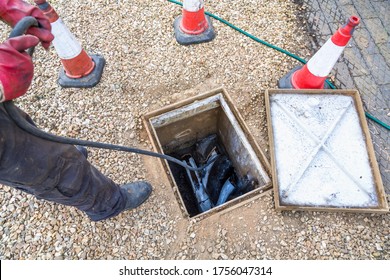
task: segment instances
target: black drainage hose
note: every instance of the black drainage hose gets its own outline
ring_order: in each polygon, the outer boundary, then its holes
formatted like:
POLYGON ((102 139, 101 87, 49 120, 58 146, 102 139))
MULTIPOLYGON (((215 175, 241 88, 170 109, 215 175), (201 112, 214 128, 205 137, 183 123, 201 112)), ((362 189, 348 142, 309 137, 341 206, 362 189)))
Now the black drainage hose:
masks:
MULTIPOLYGON (((29 16, 25 16, 27 17, 22 18, 14 27, 12 31, 10 33, 9 38, 11 38, 23 35, 24 34, 25 34, 28 29, 33 26, 37 27, 39 26, 38 22, 35 17, 29 16)), ((31 48, 27 50, 27 52, 30 56, 32 56, 34 51, 34 47, 31 48)))
MULTIPOLYGON (((154 152, 131 147, 85 140, 59 136, 48 133, 41 130, 30 123, 22 116, 21 116, 18 108, 14 105, 13 101, 7 101, 3 103, 5 109, 10 117, 19 128, 32 135, 50 141, 65 144, 77 145, 96 148, 112 150, 135 153, 159 158, 167 160, 177 164, 191 171, 201 171, 210 164, 212 164, 215 160, 210 161, 208 164, 202 167, 194 168, 173 157, 166 155, 154 152)), ((30 16, 24 18, 17 23, 14 28, 9 37, 10 38, 23 35, 30 26, 38 26, 36 19, 30 16)), ((32 56, 34 49, 32 48, 27 51, 32 56)))

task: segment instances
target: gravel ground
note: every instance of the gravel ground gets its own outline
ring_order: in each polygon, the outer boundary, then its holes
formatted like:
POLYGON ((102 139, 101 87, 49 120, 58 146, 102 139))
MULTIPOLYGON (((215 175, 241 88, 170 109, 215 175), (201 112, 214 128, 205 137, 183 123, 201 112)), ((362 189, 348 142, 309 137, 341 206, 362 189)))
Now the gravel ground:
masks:
MULTIPOLYGON (((34 55, 35 77, 29 93, 18 101, 19 106, 29 113, 39 127, 56 134, 152 149, 141 119, 145 113, 216 87, 225 86, 262 149, 268 154, 268 144, 263 93, 266 88, 276 88, 276 80, 298 63, 287 57, 255 42, 214 20, 217 37, 210 43, 186 47, 178 45, 173 36, 173 20, 182 12, 180 7, 166 1, 51 0, 51 3, 88 52, 102 54, 107 61, 101 83, 92 89, 61 89, 56 82, 60 62, 53 48, 46 52, 38 47, 34 55)), ((89 159, 101 171, 118 183, 147 179, 154 185, 154 191, 150 199, 139 208, 103 222, 92 222, 81 212, 73 208, 38 200, 31 196, 4 186, 0 190, 1 211, 0 218, 0 259, 390 259, 389 215, 305 212, 276 212, 273 208, 273 196, 271 191, 239 208, 201 220, 183 218, 168 181, 165 177, 161 178, 162 165, 157 159, 129 154, 89 149, 89 159)), ((207 1, 206 9, 261 38, 306 58, 311 55, 310 40, 297 15, 303 8, 292 0, 244 1, 207 1)), ((2 28, 1 39, 7 38, 10 28, 2 28)))

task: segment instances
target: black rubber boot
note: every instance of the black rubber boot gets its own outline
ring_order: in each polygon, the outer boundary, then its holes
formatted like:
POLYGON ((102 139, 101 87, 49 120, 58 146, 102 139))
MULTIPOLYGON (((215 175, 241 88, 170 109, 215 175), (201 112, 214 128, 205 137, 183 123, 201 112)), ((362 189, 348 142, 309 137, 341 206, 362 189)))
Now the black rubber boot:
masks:
POLYGON ((136 208, 142 204, 144 202, 145 202, 150 195, 152 191, 152 187, 148 182, 142 181, 136 181, 138 182, 129 183, 121 186, 121 189, 126 196, 127 198, 126 205, 123 211, 132 209, 136 208))

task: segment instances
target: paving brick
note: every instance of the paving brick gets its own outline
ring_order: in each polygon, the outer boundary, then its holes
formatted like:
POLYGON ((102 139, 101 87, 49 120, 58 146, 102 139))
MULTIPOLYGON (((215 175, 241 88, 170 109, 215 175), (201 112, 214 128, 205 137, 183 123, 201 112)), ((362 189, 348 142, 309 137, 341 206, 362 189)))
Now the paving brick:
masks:
POLYGON ((369 43, 368 47, 362 50, 363 55, 366 54, 366 53, 372 55, 381 53, 380 52, 380 51, 378 47, 378 45, 375 41, 371 39, 369 42, 369 43))
POLYGON ((318 30, 321 35, 324 36, 329 36, 329 37, 334 33, 331 30, 331 29, 328 24, 324 23, 319 30, 318 30))
POLYGON ((388 43, 377 44, 377 48, 378 46, 379 51, 382 55, 386 61, 388 65, 390 62, 390 42, 386 42, 388 43))
MULTIPOLYGON (((379 132, 380 130, 379 136, 380 138, 385 140, 386 138, 390 140, 388 131, 387 131, 384 129, 380 129, 379 132)), ((378 114, 378 119, 383 120, 381 121, 386 121, 388 122, 390 118, 387 117, 386 119, 385 115, 386 111, 384 110, 383 109, 383 114, 379 115, 378 114)), ((390 160, 390 158, 387 159, 390 160)))
POLYGON ((308 6, 311 11, 312 12, 320 10, 320 6, 317 0, 304 0, 305 5, 308 6))
POLYGON ((343 18, 342 20, 335 22, 331 22, 330 21, 329 26, 333 35, 340 27, 341 27, 346 23, 346 19, 343 18))
MULTIPOLYGON (((380 91, 383 95, 385 97, 384 99, 385 109, 386 107, 389 112, 390 110, 390 84, 386 84, 379 87, 380 91)), ((387 116, 388 122, 389 124, 390 122, 390 116, 387 116)))
MULTIPOLYGON (((341 8, 343 9, 342 12, 343 15, 346 19, 353 15, 360 17, 362 17, 361 16, 357 10, 354 5, 350 4, 346 5, 341 8)), ((351 1, 347 1, 350 3, 351 3, 351 1)))
POLYGON ((390 68, 386 63, 383 56, 380 54, 375 54, 373 55, 369 55, 365 56, 366 62, 369 69, 377 84, 381 85, 388 84, 390 83, 390 68))
POLYGON ((309 25, 313 28, 313 27, 315 20, 315 13, 313 12, 314 13, 310 13, 308 17, 308 21, 309 25))
POLYGON ((351 70, 354 76, 368 75, 370 72, 361 53, 360 53, 358 49, 354 48, 345 48, 344 51, 344 57, 348 66, 351 70))
POLYGON ((352 2, 362 18, 366 19, 371 18, 377 18, 377 13, 370 1, 364 0, 356 0, 352 1, 349 2, 352 2))
POLYGON ((385 25, 390 23, 390 1, 371 1, 371 3, 373 6, 377 14, 377 17, 381 19, 384 24, 385 25))
POLYGON ((365 49, 369 47, 369 42, 372 41, 371 35, 366 28, 359 28, 354 32, 353 36, 357 45, 360 49, 365 49))
POLYGON ((337 3, 339 7, 341 6, 350 5, 351 3, 351 1, 349 0, 341 0, 337 1, 339 3, 337 3))
POLYGON ((327 22, 330 23, 332 23, 336 25, 336 29, 333 29, 333 31, 337 30, 338 26, 344 24, 346 19, 344 19, 344 17, 342 13, 336 4, 336 1, 329 1, 322 5, 321 7, 324 14, 327 22))
POLYGON ((363 58, 369 55, 379 54, 381 52, 380 51, 376 43, 366 28, 363 27, 356 30, 355 31, 353 35, 353 39, 351 40, 349 45, 354 48, 358 48, 361 53, 363 58))
MULTIPOLYGON (((371 106, 376 109, 383 109, 384 104, 388 103, 388 96, 385 95, 381 92, 380 87, 379 85, 376 90, 374 92, 375 94, 371 97, 370 101, 373 105, 371 106)), ((368 99, 365 97, 364 97, 364 98, 368 99)))
POLYGON ((319 11, 315 12, 316 17, 315 20, 315 25, 317 28, 317 30, 320 30, 324 24, 327 24, 326 19, 322 11, 319 11))
POLYGON ((386 43, 389 39, 389 35, 384 26, 379 18, 371 18, 369 19, 365 19, 363 20, 366 26, 366 27, 377 44, 386 43))
POLYGON ((324 36, 317 36, 317 39, 319 44, 316 50, 317 50, 325 44, 325 42, 331 37, 328 35, 324 36))
POLYGON ((354 76, 354 80, 357 87, 362 96, 362 98, 365 102, 369 103, 369 107, 373 108, 372 109, 372 110, 376 109, 377 104, 376 103, 378 102, 374 102, 377 97, 378 89, 379 91, 377 84, 376 86, 375 82, 371 76, 354 76))
POLYGON ((338 88, 349 89, 355 88, 351 74, 349 69, 347 65, 344 61, 340 61, 342 62, 338 62, 335 66, 335 76, 337 80, 336 84, 338 85, 338 88))

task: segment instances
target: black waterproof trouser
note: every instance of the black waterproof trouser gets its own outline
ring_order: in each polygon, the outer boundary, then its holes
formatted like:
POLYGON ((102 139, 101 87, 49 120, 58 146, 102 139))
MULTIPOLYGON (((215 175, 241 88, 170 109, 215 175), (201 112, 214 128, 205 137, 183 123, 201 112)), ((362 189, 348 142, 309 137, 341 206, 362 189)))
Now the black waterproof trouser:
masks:
MULTIPOLYGON (((82 153, 74 146, 52 142, 36 137, 18 128, 6 112, 4 107, 0 102, 0 183, 13 187, 34 195, 38 198, 66 205, 73 206, 86 213, 92 221, 96 221, 112 217, 118 214, 125 208, 126 200, 126 195, 117 184, 105 176, 89 163, 82 153)), ((21 115, 29 122, 33 123, 31 119, 27 114, 20 110, 21 115)))

